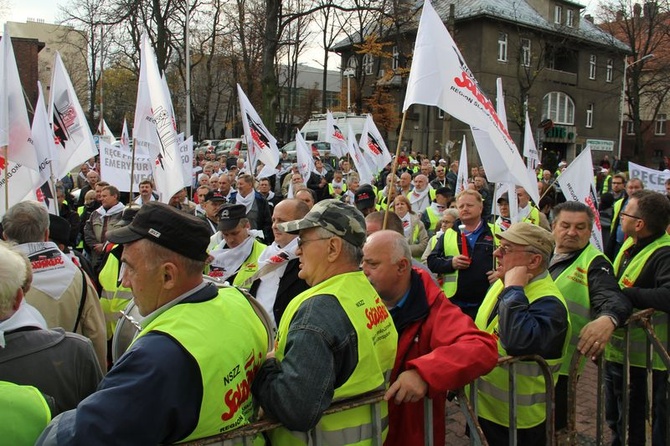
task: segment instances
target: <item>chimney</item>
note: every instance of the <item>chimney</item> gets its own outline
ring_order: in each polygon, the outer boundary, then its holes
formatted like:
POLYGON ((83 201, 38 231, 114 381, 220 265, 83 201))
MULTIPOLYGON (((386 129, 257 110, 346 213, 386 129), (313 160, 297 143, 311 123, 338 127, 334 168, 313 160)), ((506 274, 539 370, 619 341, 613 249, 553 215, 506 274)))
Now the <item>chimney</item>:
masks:
POLYGON ((592 15, 590 14, 585 14, 584 19, 590 22, 590 23, 594 23, 594 19, 592 15))
POLYGON ((646 1, 644 4, 644 17, 650 18, 656 15, 658 11, 658 6, 656 2, 657 1, 646 1))
POLYGON ((619 22, 623 21, 624 17, 624 13, 623 10, 617 10, 616 15, 616 21, 619 22))
POLYGON ((637 4, 634 4, 634 18, 640 18, 642 9, 642 7, 639 3, 635 3, 637 4))

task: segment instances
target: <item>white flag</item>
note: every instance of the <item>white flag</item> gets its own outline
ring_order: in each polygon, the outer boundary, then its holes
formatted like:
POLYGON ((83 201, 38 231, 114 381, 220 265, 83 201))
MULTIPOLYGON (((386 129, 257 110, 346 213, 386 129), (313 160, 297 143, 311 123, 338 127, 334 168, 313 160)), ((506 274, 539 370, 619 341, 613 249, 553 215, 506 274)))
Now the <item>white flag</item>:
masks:
MULTIPOLYGON (((121 191, 126 192, 130 190, 131 168, 132 153, 129 148, 121 146, 117 147, 109 144, 102 139, 100 142, 100 170, 101 176, 107 182, 114 185, 121 191)), ((133 176, 133 192, 139 192, 139 183, 142 181, 151 177, 153 171, 151 158, 147 156, 139 156, 135 154, 135 164, 132 170, 133 176)))
POLYGON ((41 83, 37 81, 38 91, 38 100, 35 108, 35 112, 31 129, 33 142, 39 163, 39 185, 45 183, 50 177, 52 172, 50 167, 51 161, 57 159, 57 152, 58 148, 55 143, 54 135, 49 124, 49 119, 45 102, 41 83))
MULTIPOLYGON (((190 187, 192 183, 193 159, 194 152, 193 143, 193 137, 189 136, 188 138, 179 143, 179 152, 182 163, 182 171, 184 179, 184 187, 190 187)), ((183 132, 181 135, 183 136, 183 132)))
POLYGON ((408 81, 403 111, 413 104, 420 104, 436 106, 465 123, 471 126, 479 154, 487 173, 487 180, 495 182, 512 182, 523 186, 535 201, 540 201, 536 185, 530 182, 522 159, 504 123, 498 115, 493 104, 480 89, 475 78, 439 16, 433 8, 429 0, 425 0, 415 43, 413 60, 408 81))
MULTIPOLYGON (((159 144, 155 148, 150 142, 149 149, 154 163, 153 170, 153 176, 156 188, 161 194, 161 201, 167 203, 174 194, 183 188, 184 180, 182 168, 182 160, 180 156, 175 122, 171 112, 171 103, 160 76, 155 55, 147 35, 143 34, 141 49, 140 81, 138 88, 136 113, 146 113, 146 101, 149 100, 151 116, 144 130, 146 136, 153 132, 153 144, 159 144)), ((138 126, 142 129, 142 123, 138 126)))
POLYGON ((591 150, 588 144, 586 147, 565 170, 558 178, 558 182, 567 201, 576 201, 581 202, 589 206, 593 211, 595 215, 595 220, 592 230, 591 243, 600 250, 603 251, 603 247, 601 227, 598 210, 597 197, 593 175, 593 168, 591 150))
POLYGON ((496 111, 499 117, 502 124, 508 129, 507 121, 505 104, 504 99, 504 91, 502 82, 502 78, 498 77, 496 81, 496 87, 497 92, 496 97, 496 111))
POLYGON ((116 139, 111 131, 108 126, 105 120, 101 119, 97 130, 99 135, 101 135, 109 137, 109 144, 114 144, 116 141, 116 139))
POLYGON ((456 183, 456 187, 455 194, 456 195, 463 191, 467 188, 468 182, 468 165, 467 154, 466 139, 464 134, 463 138, 458 171, 456 183))
POLYGON ((359 184, 372 184, 373 179, 373 175, 367 163, 363 158, 350 123, 347 123, 348 129, 347 128, 348 136, 348 146, 349 154, 359 175, 359 184))
POLYGON ((374 161, 374 168, 373 175, 383 170, 386 165, 390 163, 392 159, 390 154, 381 135, 374 122, 371 114, 368 114, 364 126, 359 143, 359 147, 361 148, 368 158, 374 161))
MULTIPOLYGON (((0 147, 7 147, 7 158, 12 161, 38 172, 38 159, 31 138, 31 130, 22 87, 7 25, 5 23, 4 32, 2 40, 0 62, 3 66, 0 70, 0 147)), ((1 151, 0 156, 4 156, 5 152, 1 151)))
POLYGON ((126 119, 124 118, 123 126, 121 136, 119 141, 120 141, 121 146, 125 148, 130 149, 130 142, 128 130, 127 123, 126 119))
POLYGON ((54 171, 56 178, 62 178, 72 169, 80 165, 96 155, 97 151, 94 139, 82 108, 78 100, 70 79, 61 59, 60 54, 56 52, 53 68, 49 109, 53 132, 59 149, 59 162, 54 164, 54 171))
POLYGON ((237 86, 242 118, 243 127, 247 143, 249 168, 251 172, 255 171, 256 162, 260 160, 267 166, 277 166, 280 158, 276 140, 265 126, 260 117, 250 102, 239 84, 237 86))
POLYGON ((326 142, 330 143, 330 149, 332 154, 339 158, 345 156, 348 151, 347 141, 341 130, 337 125, 331 112, 328 110, 326 114, 326 142))
POLYGON ((308 146, 301 134, 300 131, 297 131, 295 140, 296 144, 296 157, 299 171, 303 178, 306 185, 311 173, 315 168, 315 167, 311 150, 308 146))
POLYGON ((645 189, 652 190, 666 194, 665 181, 670 178, 670 171, 667 170, 661 171, 645 167, 629 161, 628 166, 629 174, 630 178, 639 178, 643 183, 645 189))

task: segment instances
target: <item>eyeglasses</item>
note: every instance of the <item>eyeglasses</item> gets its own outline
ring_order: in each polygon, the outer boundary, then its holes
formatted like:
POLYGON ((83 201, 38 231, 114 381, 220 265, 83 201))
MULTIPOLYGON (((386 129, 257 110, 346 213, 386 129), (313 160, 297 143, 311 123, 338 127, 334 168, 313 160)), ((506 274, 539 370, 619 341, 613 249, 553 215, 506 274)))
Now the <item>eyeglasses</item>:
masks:
POLYGON ((520 252, 527 252, 534 253, 536 252, 530 249, 513 249, 513 247, 508 245, 499 245, 498 249, 503 257, 504 256, 511 253, 520 252))
POLYGON ((623 216, 630 218, 636 219, 638 220, 642 220, 642 218, 637 216, 632 215, 624 212, 620 212, 620 215, 623 216))
POLYGON ((332 236, 330 237, 324 237, 312 239, 304 240, 299 237, 298 236, 297 242, 297 246, 298 248, 302 248, 303 245, 309 242, 322 240, 326 240, 332 238, 332 236))

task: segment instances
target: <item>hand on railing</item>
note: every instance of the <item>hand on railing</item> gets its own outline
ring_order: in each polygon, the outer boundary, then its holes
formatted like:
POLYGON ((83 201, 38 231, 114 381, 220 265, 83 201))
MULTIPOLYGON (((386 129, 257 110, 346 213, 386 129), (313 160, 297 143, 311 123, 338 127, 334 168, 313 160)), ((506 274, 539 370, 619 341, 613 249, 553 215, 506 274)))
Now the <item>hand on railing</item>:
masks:
POLYGON ((604 352, 606 346, 610 339, 612 334, 616 327, 612 319, 608 316, 602 316, 585 325, 582 329, 579 335, 579 341, 576 348, 585 356, 594 361, 604 352))

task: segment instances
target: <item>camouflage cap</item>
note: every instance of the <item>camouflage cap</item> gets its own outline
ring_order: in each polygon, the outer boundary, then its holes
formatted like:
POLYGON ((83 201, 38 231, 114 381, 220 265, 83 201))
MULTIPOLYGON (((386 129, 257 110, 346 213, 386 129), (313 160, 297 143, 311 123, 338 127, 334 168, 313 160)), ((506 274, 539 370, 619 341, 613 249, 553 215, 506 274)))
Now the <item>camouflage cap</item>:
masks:
POLYGON ((500 239, 504 239, 512 243, 524 246, 530 246, 538 250, 548 256, 552 254, 555 242, 552 233, 539 226, 526 222, 518 222, 513 224, 505 231, 501 233, 497 233, 496 237, 500 239))
POLYGON ((365 220, 363 214, 353 206, 344 203, 338 200, 330 199, 319 201, 304 218, 284 223, 278 225, 279 229, 287 233, 296 233, 303 229, 322 227, 337 236, 338 236, 357 247, 362 247, 366 239, 366 229, 365 220))

